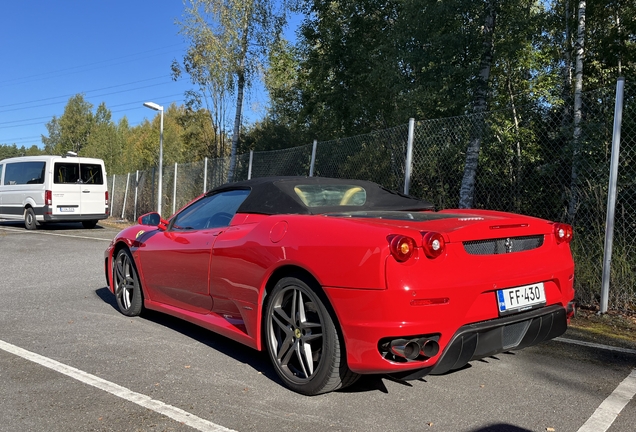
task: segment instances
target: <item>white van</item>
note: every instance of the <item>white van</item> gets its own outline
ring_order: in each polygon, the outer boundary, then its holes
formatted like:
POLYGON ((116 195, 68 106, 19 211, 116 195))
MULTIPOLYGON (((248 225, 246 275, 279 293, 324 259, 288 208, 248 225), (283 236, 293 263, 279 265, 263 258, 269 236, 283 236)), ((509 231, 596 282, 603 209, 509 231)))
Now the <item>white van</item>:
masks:
POLYGON ((33 230, 43 223, 81 221, 85 228, 94 228, 98 220, 107 218, 109 211, 106 177, 103 160, 99 159, 70 156, 26 156, 0 160, 0 218, 4 219, 23 220, 27 229, 33 230))

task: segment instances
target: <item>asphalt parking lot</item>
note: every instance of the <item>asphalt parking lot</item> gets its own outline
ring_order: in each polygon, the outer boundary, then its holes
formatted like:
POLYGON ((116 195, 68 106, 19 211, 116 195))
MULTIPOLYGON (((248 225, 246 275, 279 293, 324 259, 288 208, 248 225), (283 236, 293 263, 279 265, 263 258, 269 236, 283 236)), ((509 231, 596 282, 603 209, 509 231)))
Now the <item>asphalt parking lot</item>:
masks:
POLYGON ((366 376, 349 389, 315 397, 300 396, 282 387, 266 355, 185 322, 155 312, 131 319, 118 312, 114 298, 105 286, 102 253, 117 230, 111 228, 81 229, 81 224, 62 224, 27 232, 21 224, 0 221, 0 431, 221 431, 225 430, 248 431, 480 431, 593 431, 632 432, 636 429, 636 351, 572 344, 567 333, 563 338, 514 353, 506 353, 474 363, 460 371, 407 383, 380 376, 366 376))

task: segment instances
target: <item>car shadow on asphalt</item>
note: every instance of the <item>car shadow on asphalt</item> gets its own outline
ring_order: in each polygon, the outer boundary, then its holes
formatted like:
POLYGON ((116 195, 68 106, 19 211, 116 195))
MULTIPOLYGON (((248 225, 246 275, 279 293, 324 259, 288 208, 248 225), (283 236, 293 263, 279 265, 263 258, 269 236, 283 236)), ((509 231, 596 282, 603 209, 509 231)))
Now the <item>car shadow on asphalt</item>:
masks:
MULTIPOLYGON (((103 230, 108 228, 99 225, 99 224, 92 228, 88 229, 83 228, 81 222, 61 222, 57 223, 48 223, 40 224, 36 230, 49 231, 79 230, 96 231, 103 230)), ((15 228, 23 228, 25 231, 26 229, 23 221, 5 220, 0 220, 0 226, 5 226, 15 228)))
MULTIPOLYGON (((282 387, 283 383, 279 379, 265 352, 260 352, 233 340, 176 317, 171 316, 163 313, 146 309, 142 313, 140 318, 147 320, 171 329, 182 334, 223 354, 249 366, 261 373, 269 379, 280 384, 282 387)), ((120 312, 115 297, 106 286, 96 290, 95 292, 100 299, 111 306, 115 311, 120 312)))
POLYGON ((531 432, 530 430, 509 424, 505 424, 500 424, 490 425, 485 427, 472 430, 469 432, 531 432))
POLYGON ((95 292, 98 297, 105 303, 109 304, 114 309, 119 312, 115 296, 111 293, 108 287, 101 287, 103 288, 96 289, 95 292))
MULTIPOLYGON (((219 352, 251 367, 279 385, 284 386, 273 367, 265 351, 257 351, 238 342, 178 318, 159 312, 148 310, 143 310, 141 318, 169 328, 182 334, 219 352)), ((362 375, 354 384, 338 391, 344 393, 356 393, 377 391, 388 394, 389 392, 383 380, 388 380, 412 387, 410 382, 404 381, 385 375, 362 375)), ((119 313, 119 309, 115 297, 106 286, 95 290, 96 295, 103 301, 119 313)), ((425 381, 423 378, 418 381, 425 381)))

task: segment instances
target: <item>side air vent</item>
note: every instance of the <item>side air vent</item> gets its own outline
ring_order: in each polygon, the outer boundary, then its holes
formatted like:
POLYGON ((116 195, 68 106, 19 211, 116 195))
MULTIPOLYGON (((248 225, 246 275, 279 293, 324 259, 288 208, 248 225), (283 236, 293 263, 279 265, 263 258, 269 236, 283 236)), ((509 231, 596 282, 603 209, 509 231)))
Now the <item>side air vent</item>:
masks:
POLYGON ((465 249, 468 254, 475 255, 485 255, 502 254, 526 251, 535 249, 541 247, 544 241, 544 235, 538 235, 536 236, 513 237, 496 239, 469 241, 463 243, 465 249))

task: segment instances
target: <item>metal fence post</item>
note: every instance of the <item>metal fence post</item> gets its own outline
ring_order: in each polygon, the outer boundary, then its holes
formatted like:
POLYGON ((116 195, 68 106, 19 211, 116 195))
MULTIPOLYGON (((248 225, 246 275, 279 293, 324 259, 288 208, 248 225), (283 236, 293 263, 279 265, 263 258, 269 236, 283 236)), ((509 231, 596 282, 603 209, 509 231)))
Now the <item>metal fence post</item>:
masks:
POLYGON ((130 173, 128 173, 127 176, 126 186, 122 208, 121 219, 124 219, 128 190, 130 177, 130 173))
POLYGON ((311 157, 310 168, 309 176, 312 177, 313 177, 314 173, 315 162, 316 156, 317 144, 317 140, 314 140, 313 143, 312 153, 311 157))
POLYGON ((408 134, 405 167, 404 194, 408 194, 409 192, 411 176, 412 162, 413 147, 414 137, 415 121, 414 117, 409 119, 408 134))
POLYGON ((616 93, 611 159, 607 207, 604 254, 602 278, 602 283, 600 313, 606 313, 608 308, 609 289, 611 262, 613 243, 613 235, 616 203, 617 181, 620 145, 624 88, 624 77, 619 77, 617 82, 616 93))
POLYGON ((136 171, 135 188, 134 203, 133 220, 136 221, 137 217, 137 199, 138 195, 139 175, 139 170, 136 171))
POLYGON ((114 207, 115 188, 115 184, 116 176, 117 175, 113 174, 112 186, 111 190, 110 199, 110 215, 113 215, 114 207))
POLYGON ((250 155, 248 169, 248 175, 247 179, 250 180, 251 178, 252 171, 253 155, 253 150, 250 150, 250 155))
POLYGON ((174 214, 176 210, 176 200, 177 180, 177 163, 175 162, 174 172, 173 185, 173 195, 172 210, 172 214, 174 214))
POLYGON ((155 196, 156 198, 155 191, 155 167, 153 167, 152 170, 152 190, 151 194, 152 202, 152 209, 155 209, 155 196))
POLYGON ((207 191, 207 171, 208 159, 206 156, 204 159, 204 170, 203 189, 203 190, 204 195, 207 191))

